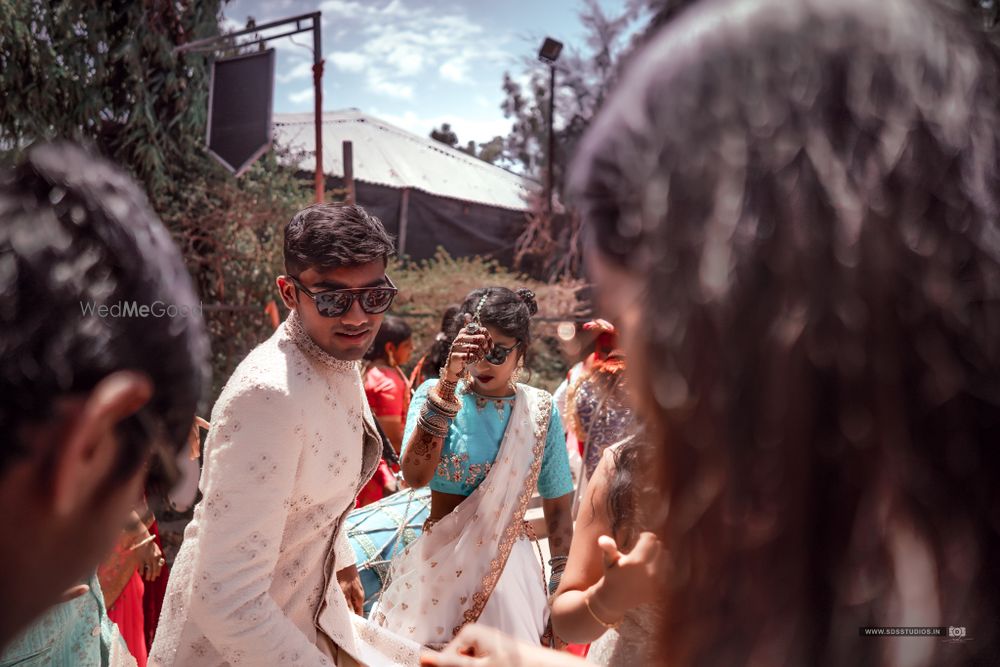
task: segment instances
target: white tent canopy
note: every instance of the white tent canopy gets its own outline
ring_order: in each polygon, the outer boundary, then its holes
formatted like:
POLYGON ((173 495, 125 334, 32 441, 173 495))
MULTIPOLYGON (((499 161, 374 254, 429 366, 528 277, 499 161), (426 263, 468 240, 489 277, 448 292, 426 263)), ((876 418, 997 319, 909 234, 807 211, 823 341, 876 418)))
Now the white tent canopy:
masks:
MULTIPOLYGON (((327 176, 343 177, 342 141, 351 141, 353 152, 353 173, 356 180, 394 188, 419 190, 433 195, 500 208, 521 211, 528 210, 527 200, 532 181, 499 167, 492 165, 428 137, 421 137, 354 109, 322 113, 323 169, 327 176)), ((314 151, 315 141, 314 115, 310 113, 274 114, 275 141, 278 145, 304 154, 297 166, 307 172, 315 169, 314 151)))

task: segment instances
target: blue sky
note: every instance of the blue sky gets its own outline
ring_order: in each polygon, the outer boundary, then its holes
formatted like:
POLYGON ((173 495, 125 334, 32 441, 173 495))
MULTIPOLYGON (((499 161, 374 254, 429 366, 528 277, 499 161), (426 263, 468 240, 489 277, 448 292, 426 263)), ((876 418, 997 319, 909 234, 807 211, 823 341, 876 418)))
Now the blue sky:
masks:
MULTIPOLYGON (((506 135, 511 124, 498 108, 504 97, 501 87, 504 70, 519 77, 524 72, 523 57, 533 56, 547 34, 570 46, 583 44, 583 30, 578 19, 582 0, 320 0, 234 0, 224 7, 227 28, 243 28, 249 15, 259 23, 318 10, 322 11, 325 68, 323 98, 325 110, 355 107, 423 136, 443 122, 449 122, 463 144, 470 139, 483 143, 496 135, 506 135)), ((300 46, 285 38, 270 43, 277 52, 274 110, 280 112, 313 111, 311 34, 304 33, 293 38, 300 46)), ((601 0, 602 7, 618 14, 626 0, 601 0)))

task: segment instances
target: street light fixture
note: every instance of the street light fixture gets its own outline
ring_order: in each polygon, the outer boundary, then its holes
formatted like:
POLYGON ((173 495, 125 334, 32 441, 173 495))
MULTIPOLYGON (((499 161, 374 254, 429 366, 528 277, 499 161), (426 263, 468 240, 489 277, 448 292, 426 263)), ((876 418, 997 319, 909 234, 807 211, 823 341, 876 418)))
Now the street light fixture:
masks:
POLYGON ((548 65, 550 69, 548 128, 548 141, 546 187, 547 209, 550 216, 553 210, 554 170, 554 159, 555 147, 553 126, 554 122, 555 78, 555 64, 559 57, 563 48, 563 43, 550 37, 546 37, 538 53, 539 60, 548 65))
POLYGON ((538 56, 541 61, 551 65, 557 61, 561 53, 563 47, 562 43, 550 37, 546 37, 539 52, 538 56))

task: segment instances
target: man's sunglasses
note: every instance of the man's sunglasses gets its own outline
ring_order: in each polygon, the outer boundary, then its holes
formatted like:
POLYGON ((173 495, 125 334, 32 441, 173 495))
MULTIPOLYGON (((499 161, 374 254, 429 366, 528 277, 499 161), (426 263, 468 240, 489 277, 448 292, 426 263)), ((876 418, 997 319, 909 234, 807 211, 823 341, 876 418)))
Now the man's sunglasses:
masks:
POLYGON ((380 314, 388 310, 397 294, 398 290, 389 277, 385 277, 388 286, 336 289, 311 292, 300 283, 298 279, 292 276, 288 276, 289 280, 303 293, 313 301, 320 315, 329 318, 339 317, 345 314, 352 306, 356 299, 366 314, 380 314))
POLYGON ((499 366, 505 363, 509 355, 520 346, 520 341, 509 347, 504 347, 494 344, 484 358, 489 363, 496 366, 499 366))

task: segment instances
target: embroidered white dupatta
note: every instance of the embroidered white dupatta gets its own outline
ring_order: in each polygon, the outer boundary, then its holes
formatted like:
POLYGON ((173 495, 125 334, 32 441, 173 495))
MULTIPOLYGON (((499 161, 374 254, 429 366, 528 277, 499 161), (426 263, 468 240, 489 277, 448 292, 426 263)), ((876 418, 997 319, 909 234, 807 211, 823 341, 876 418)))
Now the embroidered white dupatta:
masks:
POLYGON ((466 624, 477 620, 485 607, 503 571, 514 544, 523 535, 523 520, 539 476, 553 401, 547 392, 518 384, 512 413, 494 464, 486 478, 472 494, 394 559, 390 569, 390 580, 372 617, 375 622, 395 633, 428 646, 444 645, 466 624))

